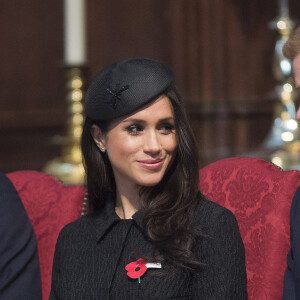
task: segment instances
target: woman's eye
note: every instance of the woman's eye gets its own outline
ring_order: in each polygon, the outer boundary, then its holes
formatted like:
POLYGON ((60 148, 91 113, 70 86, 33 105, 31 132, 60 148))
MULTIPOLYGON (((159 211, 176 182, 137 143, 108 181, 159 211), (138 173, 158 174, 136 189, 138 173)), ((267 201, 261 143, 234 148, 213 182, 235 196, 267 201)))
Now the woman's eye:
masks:
POLYGON ((126 128, 128 132, 132 135, 136 135, 140 133, 143 129, 140 127, 142 126, 132 125, 126 128))
POLYGON ((174 132, 174 125, 170 124, 164 124, 162 125, 161 125, 159 130, 164 134, 169 134, 173 132, 174 132))

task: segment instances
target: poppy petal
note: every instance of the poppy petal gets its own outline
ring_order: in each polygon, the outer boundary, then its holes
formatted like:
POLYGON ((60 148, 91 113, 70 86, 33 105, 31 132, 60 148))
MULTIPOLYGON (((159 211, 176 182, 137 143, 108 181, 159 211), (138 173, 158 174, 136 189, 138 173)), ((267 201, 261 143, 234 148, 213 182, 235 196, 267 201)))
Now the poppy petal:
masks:
POLYGON ((140 277, 146 272, 147 268, 145 265, 142 265, 136 268, 140 268, 137 270, 135 269, 127 272, 127 274, 130 278, 135 279, 136 279, 140 277))
POLYGON ((145 273, 147 269, 146 262, 142 259, 137 259, 139 260, 130 263, 126 265, 125 269, 128 271, 127 274, 130 278, 135 279, 139 278, 140 277, 145 273))

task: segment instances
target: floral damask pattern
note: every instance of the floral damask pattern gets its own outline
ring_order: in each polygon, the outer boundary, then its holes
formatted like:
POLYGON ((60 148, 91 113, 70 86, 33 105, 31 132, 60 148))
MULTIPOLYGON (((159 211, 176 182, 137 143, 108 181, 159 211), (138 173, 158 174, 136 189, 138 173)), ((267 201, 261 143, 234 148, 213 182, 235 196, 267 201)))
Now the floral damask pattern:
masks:
MULTIPOLYGON (((300 184, 300 171, 283 171, 270 163, 256 158, 231 158, 216 162, 200 170, 199 176, 200 180, 199 185, 201 191, 210 199, 230 209, 236 216, 245 247, 248 284, 248 296, 250 300, 265 299, 269 300, 281 299, 283 287, 283 277, 286 266, 286 257, 289 247, 289 212, 292 198, 297 188, 300 184)), ((80 186, 73 186, 67 187, 53 177, 34 171, 18 171, 7 175, 16 187, 31 221, 37 238, 42 280, 43 299, 48 299, 50 291, 53 255, 57 237, 62 227, 80 217, 84 194, 84 188, 80 186)))
POLYGON ((236 212, 242 215, 244 215, 249 212, 249 209, 255 207, 257 203, 256 199, 258 199, 269 190, 269 186, 268 182, 263 180, 261 176, 253 171, 245 168, 238 170, 235 176, 235 179, 233 179, 227 184, 226 188, 228 195, 228 200, 230 205, 236 207, 236 212), (237 197, 240 200, 239 205, 235 206, 237 197))
POLYGON ((274 165, 261 159, 241 157, 220 160, 200 170, 199 188, 208 198, 230 209, 236 216, 245 247, 248 287, 247 285, 249 299, 265 299, 270 300, 281 299, 283 288, 283 278, 286 267, 286 256, 290 246, 289 237, 289 213, 292 199, 295 192, 300 183, 300 171, 283 171, 274 165))
POLYGON ((42 293, 43 299, 48 299, 50 293, 53 257, 57 238, 62 227, 80 217, 85 192, 83 186, 65 186, 58 180, 52 177, 42 173, 34 171, 18 171, 7 174, 8 178, 12 181, 21 198, 33 227, 36 236, 39 256, 42 284, 42 293))

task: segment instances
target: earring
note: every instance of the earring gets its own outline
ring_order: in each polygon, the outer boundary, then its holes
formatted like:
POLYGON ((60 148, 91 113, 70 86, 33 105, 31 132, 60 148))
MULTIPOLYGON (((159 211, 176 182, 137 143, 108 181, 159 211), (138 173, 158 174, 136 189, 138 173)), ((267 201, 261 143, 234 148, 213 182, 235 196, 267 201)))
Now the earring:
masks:
POLYGON ((100 151, 104 153, 106 151, 105 148, 100 148, 100 151))

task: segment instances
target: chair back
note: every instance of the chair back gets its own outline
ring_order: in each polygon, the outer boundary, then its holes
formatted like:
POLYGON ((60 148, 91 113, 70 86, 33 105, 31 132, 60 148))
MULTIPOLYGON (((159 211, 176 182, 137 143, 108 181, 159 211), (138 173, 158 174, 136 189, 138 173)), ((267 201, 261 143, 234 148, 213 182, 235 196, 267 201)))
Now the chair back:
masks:
POLYGON ((32 171, 18 171, 6 174, 15 187, 22 201, 33 227, 36 237, 39 257, 42 287, 42 296, 43 300, 48 299, 50 294, 53 257, 57 238, 60 231, 64 226, 80 217, 82 209, 85 191, 82 186, 66 186, 53 177, 40 172, 32 171))
MULTIPOLYGON (((283 290, 283 279, 286 266, 286 256, 290 246, 289 216, 291 203, 294 194, 300 183, 300 171, 284 171, 269 162, 257 158, 239 157, 224 159, 213 163, 200 170, 199 187, 203 194, 213 201, 231 210, 236 216, 243 241, 245 246, 248 288, 248 298, 254 300, 268 300, 281 299, 283 290)), ((43 299, 48 299, 50 292, 53 257, 57 238, 60 231, 64 226, 80 217, 82 210, 85 191, 82 186, 66 186, 53 177, 40 172, 32 171, 15 171, 7 175, 14 185, 23 203, 33 227, 37 240, 41 274, 43 299)))
POLYGON ((289 216, 292 199, 297 188, 300 184, 300 172, 295 170, 289 171, 284 171, 269 162, 256 158, 240 157, 221 160, 213 163, 200 170, 199 187, 203 194, 213 201, 231 210, 236 216, 245 248, 246 260, 248 299, 259 300, 265 299, 272 300, 282 298, 284 273, 286 268, 286 258, 290 245, 290 229, 289 216))

